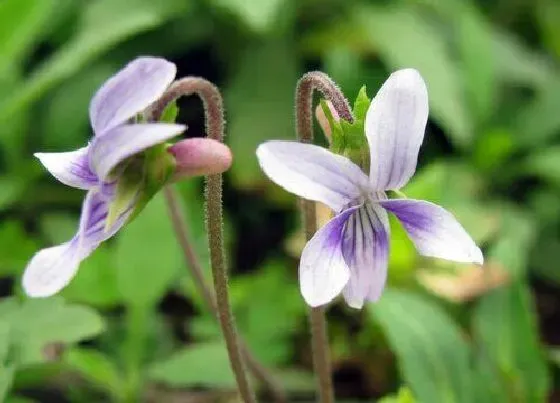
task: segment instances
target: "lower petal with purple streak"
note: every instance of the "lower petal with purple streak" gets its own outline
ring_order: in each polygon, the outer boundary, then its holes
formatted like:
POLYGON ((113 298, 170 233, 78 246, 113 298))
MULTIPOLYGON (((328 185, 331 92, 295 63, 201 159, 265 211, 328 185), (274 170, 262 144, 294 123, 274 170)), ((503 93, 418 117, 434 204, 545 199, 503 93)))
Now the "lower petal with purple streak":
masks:
POLYGON ((352 207, 339 214, 322 227, 305 246, 301 256, 299 274, 301 293, 308 305, 314 307, 326 304, 339 295, 350 277, 349 269, 344 260, 342 252, 342 238, 344 226, 348 219, 359 207, 352 207))
POLYGON ((452 214, 440 206, 426 201, 406 199, 396 199, 379 202, 385 209, 395 214, 402 224, 420 254, 427 256, 441 258, 454 261, 467 263, 471 262, 481 264, 483 263, 483 254, 469 235, 452 214))
POLYGON ((57 293, 68 284, 78 271, 80 262, 91 254, 101 243, 114 235, 124 224, 133 210, 134 205, 130 206, 125 212, 121 214, 112 226, 106 230, 106 221, 109 205, 102 195, 96 191, 88 191, 83 204, 78 233, 69 241, 63 244, 41 250, 33 257, 26 268, 23 278, 23 286, 26 293, 32 297, 47 297, 57 293))
POLYGON ((389 226, 387 214, 382 208, 368 203, 354 212, 348 220, 344 229, 342 248, 344 259, 350 270, 350 278, 343 291, 344 297, 349 306, 360 309, 366 300, 371 301, 378 300, 385 286, 387 275, 389 244, 389 226))

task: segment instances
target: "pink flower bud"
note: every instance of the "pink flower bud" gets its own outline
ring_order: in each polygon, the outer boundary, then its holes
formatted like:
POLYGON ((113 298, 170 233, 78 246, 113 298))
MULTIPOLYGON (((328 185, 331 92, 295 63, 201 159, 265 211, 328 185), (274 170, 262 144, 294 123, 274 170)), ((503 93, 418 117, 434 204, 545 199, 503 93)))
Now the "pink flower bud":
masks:
POLYGON ((174 181, 187 177, 203 175, 218 174, 228 170, 232 163, 232 155, 228 146, 216 140, 205 138, 190 138, 178 142, 169 147, 168 150, 175 158, 176 164, 176 171, 173 178, 174 181))
MULTIPOLYGON (((321 105, 320 103, 316 108, 315 113, 316 118, 323 131, 325 136, 330 143, 332 140, 332 133, 330 125, 321 105)), ((333 117, 337 123, 340 119, 340 118, 332 103, 330 101, 326 101, 327 105, 330 110, 333 117)))

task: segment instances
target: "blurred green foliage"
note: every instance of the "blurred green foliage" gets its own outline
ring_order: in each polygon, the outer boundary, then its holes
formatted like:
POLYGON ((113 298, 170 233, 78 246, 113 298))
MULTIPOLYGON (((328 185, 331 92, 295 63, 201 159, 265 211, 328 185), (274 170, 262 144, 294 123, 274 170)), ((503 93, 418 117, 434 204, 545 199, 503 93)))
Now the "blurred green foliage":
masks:
MULTIPOLYGON (((82 194, 52 179, 32 156, 35 151, 65 151, 84 145, 89 137, 88 102, 98 86, 131 58, 147 54, 165 57, 177 63, 180 75, 200 75, 217 83, 224 93, 228 123, 227 141, 234 153, 234 165, 226 177, 226 224, 232 270, 231 293, 240 332, 256 355, 275 371, 295 401, 314 400, 305 308, 297 286, 298 215, 294 198, 262 177, 253 152, 264 139, 294 139, 293 102, 296 79, 307 70, 322 69, 336 80, 351 100, 365 84, 370 97, 393 69, 415 66, 428 83, 431 113, 417 174, 404 191, 410 197, 432 200, 453 211, 486 252, 485 269, 420 258, 401 229, 393 225, 389 286, 380 302, 358 312, 336 303, 328 312, 338 401, 447 403, 488 402, 538 403, 560 399, 558 344, 560 340, 560 37, 560 6, 557 0, 397 0, 393 1, 343 0, 0 0, 0 363, 0 402, 174 401, 196 393, 229 392, 234 384, 217 324, 205 308, 188 275, 161 196, 155 197, 136 220, 82 264, 79 275, 60 296, 42 300, 25 299, 19 281, 26 262, 37 249, 68 240, 76 229, 82 194)), ((179 184, 188 226, 208 275, 208 263, 200 179, 179 184)), ((189 136, 203 136, 202 108, 191 100, 180 100, 179 120, 189 124, 189 136)))

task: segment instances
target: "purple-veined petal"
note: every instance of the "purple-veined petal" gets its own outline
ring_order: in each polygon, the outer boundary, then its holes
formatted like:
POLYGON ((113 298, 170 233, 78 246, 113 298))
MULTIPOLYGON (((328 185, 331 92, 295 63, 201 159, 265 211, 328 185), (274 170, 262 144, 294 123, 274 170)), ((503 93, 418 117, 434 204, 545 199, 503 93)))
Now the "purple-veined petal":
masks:
POLYGON ((415 172, 419 150, 422 143, 428 116, 428 96, 425 84, 419 73, 413 69, 404 69, 393 73, 383 85, 371 103, 365 119, 365 130, 370 150, 370 180, 373 187, 377 190, 385 190, 398 189, 405 185, 415 172))
POLYGON ((95 137, 90 146, 90 165, 101 181, 105 181, 111 170, 124 160, 129 157, 155 145, 162 143, 178 135, 185 130, 185 125, 158 123, 146 124, 123 125, 115 128, 101 136, 95 137))
POLYGON ((84 200, 78 233, 70 241, 60 245, 44 249, 35 254, 26 268, 23 277, 23 288, 30 297, 46 297, 56 294, 70 282, 77 272, 81 261, 87 257, 98 247, 100 243, 114 235, 124 224, 132 211, 132 206, 118 218, 108 231, 105 230, 105 220, 107 216, 108 205, 99 192, 89 191, 84 200))
POLYGON ((359 206, 347 209, 332 219, 320 229, 306 245, 302 252, 299 269, 299 277, 301 293, 307 304, 314 307, 326 304, 336 297, 342 290, 348 281, 350 276, 349 269, 344 260, 342 249, 343 232, 346 221, 359 206))
POLYGON ((270 179, 290 192, 309 200, 322 202, 337 212, 360 195, 360 189, 368 187, 367 177, 359 167, 343 156, 337 155, 319 146, 286 141, 269 141, 260 145, 257 150, 257 155, 261 168, 270 179))
POLYGON ((350 278, 343 291, 343 295, 349 306, 359 309, 363 306, 365 300, 377 301, 380 297, 386 283, 390 235, 390 230, 387 213, 381 207, 367 203, 353 213, 347 222, 344 231, 342 250, 344 258, 350 270, 350 278))
POLYGON ((400 221, 421 255, 435 257, 459 262, 483 264, 483 256, 481 251, 462 226, 450 212, 435 204, 426 201, 406 199, 393 199, 379 202, 383 207, 394 214, 400 221))
POLYGON ((148 107, 161 96, 173 80, 176 74, 176 65, 162 58, 142 57, 131 62, 103 84, 94 96, 91 102, 89 111, 91 124, 95 134, 100 135, 115 127, 124 123, 148 107))
POLYGON ((76 151, 56 153, 36 153, 34 154, 52 175, 61 182, 69 186, 81 189, 90 189, 98 183, 96 175, 91 170, 89 164, 89 159, 88 154, 89 146, 78 149, 76 151))

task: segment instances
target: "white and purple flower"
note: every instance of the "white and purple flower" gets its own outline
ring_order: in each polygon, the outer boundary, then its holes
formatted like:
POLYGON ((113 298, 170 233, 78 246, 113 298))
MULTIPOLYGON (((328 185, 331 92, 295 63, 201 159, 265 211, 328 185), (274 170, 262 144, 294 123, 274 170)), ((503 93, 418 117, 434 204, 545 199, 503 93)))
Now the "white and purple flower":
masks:
POLYGON ((353 308, 361 308, 365 301, 375 301, 379 299, 384 288, 387 276, 390 231, 387 211, 393 213, 402 224, 420 254, 460 262, 483 263, 482 252, 452 214, 436 204, 421 200, 401 199, 388 199, 385 191, 401 189, 415 173, 418 154, 423 138, 428 116, 428 96, 424 81, 416 70, 405 69, 393 73, 383 85, 370 105, 365 118, 365 133, 369 144, 370 160, 369 176, 347 158, 314 145, 283 141, 271 141, 260 145, 257 154, 262 170, 275 182, 290 192, 306 199, 326 203, 337 215, 318 231, 305 247, 301 256, 299 271, 300 288, 305 301, 311 306, 319 306, 329 302, 342 292, 347 303, 353 308))
MULTIPOLYGON (((90 103, 89 114, 94 136, 88 145, 75 151, 59 153, 40 153, 34 154, 53 176, 66 185, 88 191, 83 203, 78 231, 71 240, 60 245, 41 250, 32 257, 23 275, 23 288, 28 295, 34 297, 46 297, 54 294, 66 286, 77 272, 80 262, 88 256, 104 241, 114 235, 140 206, 143 188, 135 183, 136 178, 144 179, 143 161, 137 157, 150 148, 163 143, 185 131, 185 125, 162 123, 137 123, 143 111, 162 96, 176 76, 176 65, 161 58, 141 57, 131 62, 106 82, 97 92, 90 103), (116 195, 126 184, 131 190, 124 201, 116 195)), ((175 177, 183 175, 222 172, 231 164, 231 154, 225 145, 211 139, 186 139, 163 151, 163 159, 168 158, 174 160, 175 177)))

